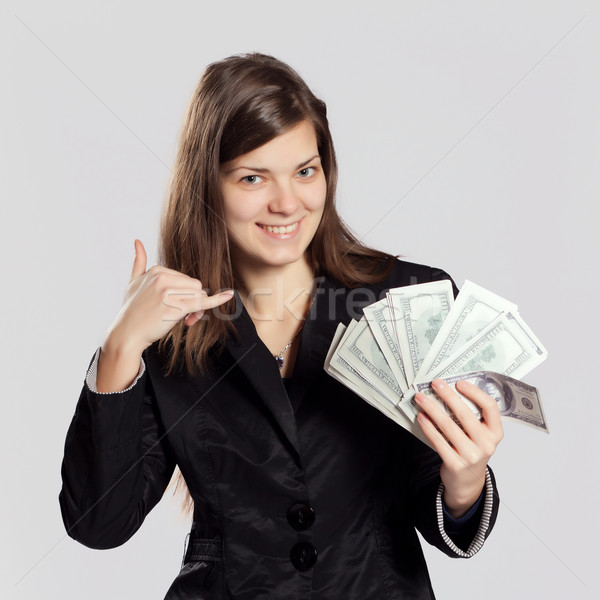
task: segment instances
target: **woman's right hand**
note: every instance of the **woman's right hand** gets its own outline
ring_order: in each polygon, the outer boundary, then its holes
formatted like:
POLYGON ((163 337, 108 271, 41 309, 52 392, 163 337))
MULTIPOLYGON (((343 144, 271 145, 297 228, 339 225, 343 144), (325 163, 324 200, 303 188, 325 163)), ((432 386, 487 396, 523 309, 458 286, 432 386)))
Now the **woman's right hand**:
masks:
POLYGON ((185 319, 186 325, 191 326, 202 317, 204 311, 223 304, 232 298, 233 290, 209 296, 199 280, 165 267, 155 265, 146 271, 147 259, 145 249, 141 241, 136 239, 135 246, 136 253, 130 281, 125 292, 123 304, 109 331, 109 337, 127 341, 130 347, 138 348, 140 352, 170 331, 178 321, 185 319))
POLYGON ((225 303, 233 297, 233 290, 209 296, 199 280, 165 267, 155 265, 146 271, 147 256, 142 242, 136 239, 134 243, 136 253, 130 281, 126 290, 122 307, 109 328, 101 350, 101 360, 99 361, 97 385, 98 391, 113 391, 117 389, 125 389, 136 376, 142 351, 169 332, 182 318, 187 326, 191 326, 202 317, 205 311, 225 303))

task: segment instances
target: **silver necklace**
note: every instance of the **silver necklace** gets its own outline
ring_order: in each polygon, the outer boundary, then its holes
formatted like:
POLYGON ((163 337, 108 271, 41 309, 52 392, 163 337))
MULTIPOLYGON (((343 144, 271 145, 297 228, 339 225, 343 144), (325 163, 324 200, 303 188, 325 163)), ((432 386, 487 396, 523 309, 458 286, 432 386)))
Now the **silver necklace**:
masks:
POLYGON ((282 350, 277 354, 272 354, 278 364, 280 371, 285 363, 283 356, 286 352, 289 349, 300 334, 303 328, 307 318, 310 313, 312 307, 316 297, 316 292, 315 292, 312 299, 308 309, 305 317, 296 333, 294 335, 282 350))

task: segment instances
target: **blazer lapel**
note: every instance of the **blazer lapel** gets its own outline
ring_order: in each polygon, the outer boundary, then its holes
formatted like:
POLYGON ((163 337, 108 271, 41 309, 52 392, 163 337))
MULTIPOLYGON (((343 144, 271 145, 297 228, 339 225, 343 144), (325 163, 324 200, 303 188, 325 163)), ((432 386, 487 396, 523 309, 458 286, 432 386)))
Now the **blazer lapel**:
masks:
POLYGON ((335 282, 325 275, 318 280, 317 295, 300 337, 300 344, 294 370, 294 379, 290 394, 294 406, 299 407, 302 400, 315 382, 315 374, 324 372, 324 361, 339 322, 347 325, 353 318, 359 320, 363 315, 362 308, 381 298, 383 287, 379 284, 364 287, 364 291, 356 290, 349 290, 343 286, 336 286, 335 282))
POLYGON ((294 369, 294 378, 290 393, 290 398, 297 411, 302 400, 315 382, 315 374, 322 374, 324 367, 324 361, 339 321, 347 323, 349 319, 345 310, 345 293, 339 293, 343 288, 336 289, 332 281, 326 277, 320 277, 316 290, 317 295, 300 336, 300 343, 294 369))
POLYGON ((234 360, 237 367, 241 370, 270 412, 298 462, 300 461, 299 445, 295 418, 293 410, 286 394, 277 363, 257 334, 256 329, 239 296, 236 291, 236 310, 241 310, 240 316, 235 319, 235 326, 238 334, 230 336, 226 344, 226 348, 234 360))

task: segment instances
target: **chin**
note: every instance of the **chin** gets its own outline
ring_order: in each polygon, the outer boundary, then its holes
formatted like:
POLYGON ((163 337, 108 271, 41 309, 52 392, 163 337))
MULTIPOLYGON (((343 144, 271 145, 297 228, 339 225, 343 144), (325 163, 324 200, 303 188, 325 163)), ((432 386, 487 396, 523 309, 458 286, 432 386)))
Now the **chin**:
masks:
POLYGON ((304 260, 304 256, 305 255, 301 254, 297 256, 290 256, 272 257, 262 260, 263 264, 266 264, 273 267, 282 267, 297 263, 304 260))
POLYGON ((253 263, 257 266, 282 267, 297 263, 301 261, 305 260, 305 252, 298 251, 294 252, 286 251, 288 252, 270 252, 266 251, 262 253, 255 255, 251 261, 253 263))

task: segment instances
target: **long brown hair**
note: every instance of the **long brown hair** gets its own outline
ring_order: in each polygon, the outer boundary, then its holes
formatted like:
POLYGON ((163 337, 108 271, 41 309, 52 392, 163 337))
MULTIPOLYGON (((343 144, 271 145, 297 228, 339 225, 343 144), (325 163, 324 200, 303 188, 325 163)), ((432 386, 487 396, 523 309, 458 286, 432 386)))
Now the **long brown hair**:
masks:
MULTIPOLYGON (((327 185, 325 207, 321 222, 308 251, 308 258, 315 274, 327 274, 344 285, 354 287, 379 281, 387 275, 392 264, 391 256, 361 244, 340 218, 334 205, 338 171, 333 142, 327 120, 325 103, 316 97, 298 74, 286 64, 268 55, 251 53, 232 56, 207 67, 191 98, 181 132, 178 151, 161 219, 158 263, 200 280, 209 293, 232 288, 237 284, 231 262, 228 232, 225 223, 219 180, 220 165, 261 146, 304 120, 313 123, 327 185)), ((233 321, 208 314, 189 329, 180 320, 160 342, 159 348, 167 362, 167 373, 172 371, 182 353, 189 373, 206 370, 209 350, 218 349, 224 342, 233 321)))
MULTIPOLYGON (((310 121, 314 127, 327 185, 325 205, 321 222, 307 251, 314 274, 326 274, 350 288, 383 280, 391 270, 393 257, 365 246, 357 239, 339 217, 335 207, 335 195, 338 171, 333 143, 327 119, 325 103, 316 97, 298 74, 286 64, 268 55, 252 53, 233 56, 208 66, 191 98, 181 132, 178 151, 162 215, 159 245, 159 264, 199 279, 210 294, 239 286, 231 262, 229 240, 219 182, 220 165, 261 146, 303 121, 310 121)), ((219 315, 207 312, 204 318, 188 329, 181 320, 160 340, 159 347, 169 373, 174 369, 182 353, 189 373, 207 370, 209 353, 221 348, 234 322, 219 315)), ((180 472, 175 477, 175 492, 183 491, 183 510, 187 513, 194 505, 180 472)), ((225 313, 232 303, 213 310, 225 313)))

